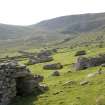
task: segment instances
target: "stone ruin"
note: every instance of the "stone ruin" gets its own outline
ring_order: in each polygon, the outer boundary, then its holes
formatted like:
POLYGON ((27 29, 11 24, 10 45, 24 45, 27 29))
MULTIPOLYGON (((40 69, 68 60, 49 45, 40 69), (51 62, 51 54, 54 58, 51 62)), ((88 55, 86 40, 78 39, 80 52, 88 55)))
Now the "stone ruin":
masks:
POLYGON ((52 52, 49 50, 45 50, 47 51, 42 51, 37 54, 35 55, 37 56, 31 57, 30 56, 28 63, 26 64, 30 65, 40 63, 48 62, 53 61, 52 52))
POLYGON ((49 50, 44 50, 46 51, 42 50, 37 54, 37 57, 41 58, 43 56, 51 56, 52 54, 53 53, 49 50))
POLYGON ((53 59, 52 54, 57 53, 57 49, 55 48, 49 50, 45 49, 47 50, 42 50, 38 53, 32 53, 24 51, 17 51, 23 55, 21 56, 28 58, 29 59, 27 63, 25 64, 28 65, 33 65, 34 64, 48 62, 53 61, 53 59))
POLYGON ((7 105, 13 100, 11 99, 15 99, 13 98, 18 95, 22 96, 26 95, 31 94, 31 93, 37 91, 35 92, 40 92, 45 91, 43 90, 47 88, 44 86, 43 88, 43 85, 40 85, 39 82, 43 81, 43 77, 39 75, 35 75, 35 76, 31 74, 28 68, 25 67, 27 66, 17 64, 10 62, 7 63, 1 63, 0 66, 0 105, 7 105))
POLYGON ((83 57, 78 57, 77 61, 75 65, 76 70, 81 70, 85 69, 89 67, 92 67, 101 65, 105 63, 105 54, 101 54, 95 57, 89 57, 91 58, 83 57))
POLYGON ((41 56, 40 58, 38 57, 30 58, 27 64, 28 65, 30 65, 40 63, 48 62, 53 61, 53 57, 49 56, 41 56))

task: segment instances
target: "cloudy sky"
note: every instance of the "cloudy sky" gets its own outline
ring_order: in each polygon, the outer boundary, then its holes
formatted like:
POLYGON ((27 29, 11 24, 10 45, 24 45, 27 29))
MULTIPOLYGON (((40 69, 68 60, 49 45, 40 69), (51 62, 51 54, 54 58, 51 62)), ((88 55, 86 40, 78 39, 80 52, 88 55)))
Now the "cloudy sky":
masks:
POLYGON ((38 22, 43 20, 52 18, 61 16, 75 14, 90 13, 101 12, 105 12, 105 0, 0 0, 0 23, 8 24, 21 25, 27 25, 34 24, 38 22))

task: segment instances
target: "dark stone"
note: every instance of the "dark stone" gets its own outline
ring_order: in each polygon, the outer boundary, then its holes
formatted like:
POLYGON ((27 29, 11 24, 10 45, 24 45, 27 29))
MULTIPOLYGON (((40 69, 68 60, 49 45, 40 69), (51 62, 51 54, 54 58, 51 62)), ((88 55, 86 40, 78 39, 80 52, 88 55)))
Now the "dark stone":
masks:
POLYGON ((52 76, 60 76, 60 72, 56 70, 56 72, 55 70, 52 74, 52 76))
POLYGON ((84 51, 77 51, 75 55, 76 56, 86 55, 86 51, 82 50, 84 51))
POLYGON ((54 63, 56 64, 50 64, 44 65, 43 69, 51 70, 62 69, 63 67, 64 66, 59 63, 54 63))

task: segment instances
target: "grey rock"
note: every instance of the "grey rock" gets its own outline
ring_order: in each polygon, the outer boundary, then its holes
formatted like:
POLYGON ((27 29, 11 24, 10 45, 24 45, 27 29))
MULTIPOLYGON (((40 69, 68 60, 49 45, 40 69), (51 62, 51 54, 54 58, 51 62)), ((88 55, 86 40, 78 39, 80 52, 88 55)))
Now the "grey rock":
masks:
POLYGON ((81 82, 80 81, 80 85, 83 85, 81 86, 88 84, 90 82, 86 80, 85 80, 81 82))
POLYGON ((62 69, 63 67, 64 66, 59 63, 55 63, 53 64, 48 64, 43 66, 43 69, 51 70, 62 69))
POLYGON ((103 67, 105 67, 105 63, 104 63, 100 65, 103 67))
POLYGON ((64 85, 69 85, 76 84, 76 81, 72 80, 65 82, 64 85))
POLYGON ((60 72, 56 70, 54 72, 53 70, 52 76, 60 76, 60 72))

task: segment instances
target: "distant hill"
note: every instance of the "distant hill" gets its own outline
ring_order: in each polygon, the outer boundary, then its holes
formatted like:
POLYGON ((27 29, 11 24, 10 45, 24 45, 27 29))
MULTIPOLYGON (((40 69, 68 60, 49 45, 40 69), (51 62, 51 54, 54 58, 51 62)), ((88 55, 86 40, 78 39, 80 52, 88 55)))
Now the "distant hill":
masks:
POLYGON ((36 26, 40 28, 44 28, 43 29, 55 31, 55 30, 57 31, 61 31, 61 32, 63 31, 68 33, 77 32, 83 32, 92 31, 104 26, 105 26, 105 13, 93 13, 95 14, 91 13, 93 14, 86 14, 74 15, 59 17, 52 19, 44 21, 41 22, 33 26, 37 27, 36 26))
MULTIPOLYGON (((61 42, 66 43, 65 39, 66 41, 67 39, 67 43, 71 44, 76 43, 76 40, 79 43, 85 43, 85 41, 87 42, 91 39, 92 41, 92 37, 89 37, 92 35, 94 39, 97 39, 98 36, 104 36, 105 32, 105 13, 93 13, 89 14, 85 14, 73 15, 59 17, 52 19, 43 21, 37 24, 35 24, 28 26, 16 26, 12 25, 0 24, 0 44, 4 45, 4 41, 6 45, 8 43, 12 45, 14 44, 12 43, 16 43, 16 45, 31 45, 39 45, 48 44, 52 42, 53 43, 57 43, 57 42, 61 44, 61 42), (85 37, 89 36, 88 37, 88 38, 85 37)), ((102 37, 103 39, 105 38, 103 37, 102 37)), ((99 38, 98 42, 100 40, 99 38)))

